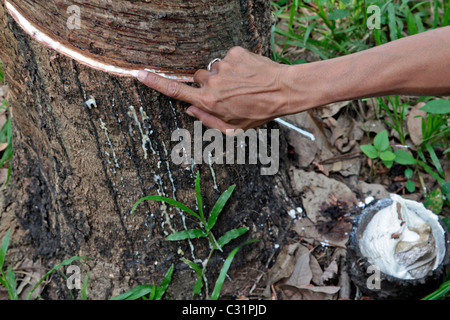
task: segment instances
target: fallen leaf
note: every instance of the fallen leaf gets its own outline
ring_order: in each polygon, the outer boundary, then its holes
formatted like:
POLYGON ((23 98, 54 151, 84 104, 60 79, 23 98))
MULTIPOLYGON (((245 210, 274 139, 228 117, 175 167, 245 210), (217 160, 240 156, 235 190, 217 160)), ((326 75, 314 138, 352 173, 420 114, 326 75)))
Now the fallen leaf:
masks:
POLYGON ((5 150, 8 146, 8 143, 6 142, 2 143, 0 143, 0 151, 1 151, 5 150))
POLYGON ((275 283, 282 279, 289 277, 291 275, 295 265, 295 253, 300 244, 295 243, 283 247, 279 255, 278 256, 274 265, 270 270, 268 274, 268 278, 267 285, 264 291, 263 295, 267 297, 271 297, 271 286, 275 283))
POLYGON ((386 127, 384 123, 380 120, 369 120, 361 124, 361 129, 365 131, 366 132, 371 132, 376 134, 386 129, 386 127))
POLYGON ((325 105, 317 108, 317 114, 322 118, 326 118, 331 117, 337 114, 340 110, 348 105, 351 101, 341 101, 343 102, 330 103, 332 104, 325 105))
POLYGON ((425 105, 424 101, 414 106, 410 111, 407 117, 407 126, 410 138, 414 144, 418 145, 421 143, 422 139, 422 117, 426 117, 426 112, 422 110, 419 109, 425 105))
MULTIPOLYGON (((20 300, 26 300, 30 292, 45 274, 45 270, 42 266, 40 261, 34 262, 28 259, 26 259, 21 265, 16 272, 17 276, 22 274, 26 275, 22 279, 18 279, 17 293, 20 300)), ((46 285, 45 281, 41 283, 31 295, 30 300, 34 300, 38 298, 46 285)))
POLYGON ((312 273, 312 281, 314 284, 319 285, 321 277, 322 277, 323 271, 320 265, 315 257, 311 253, 310 258, 310 262, 309 266, 312 273))
POLYGON ((310 266, 310 252, 307 248, 302 245, 300 245, 297 250, 296 254, 296 258, 295 265, 291 274, 285 282, 285 284, 295 286, 300 286, 310 284, 313 275, 310 266))
POLYGON ((325 175, 314 172, 308 172, 298 169, 291 169, 291 179, 294 190, 302 197, 302 203, 305 211, 309 219, 314 223, 316 223, 324 218, 321 212, 332 205, 330 201, 332 195, 338 197, 341 203, 346 204, 348 208, 349 208, 357 204, 356 196, 347 185, 334 179, 326 177, 325 175))
POLYGON ((334 278, 338 271, 338 266, 335 260, 333 260, 330 264, 324 271, 319 281, 320 285, 323 285, 328 281, 334 278))
POLYGON ((281 290, 286 300, 333 300, 337 298, 337 294, 341 288, 337 286, 301 286, 297 287, 283 284, 283 285, 278 286, 278 289, 281 290))
POLYGON ((290 130, 288 136, 288 143, 294 148, 296 156, 296 164, 301 168, 307 168, 316 157, 319 151, 319 147, 316 143, 294 131, 290 130), (305 152, 306 149, 309 152, 305 152))

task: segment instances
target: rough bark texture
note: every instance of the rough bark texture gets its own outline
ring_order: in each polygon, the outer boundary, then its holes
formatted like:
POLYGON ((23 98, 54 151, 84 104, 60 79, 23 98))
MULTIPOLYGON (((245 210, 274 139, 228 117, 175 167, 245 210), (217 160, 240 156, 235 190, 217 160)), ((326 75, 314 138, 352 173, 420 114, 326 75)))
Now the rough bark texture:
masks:
MULTIPOLYGON (((168 242, 163 239, 173 231, 195 226, 191 218, 171 207, 152 202, 144 202, 133 215, 129 215, 133 204, 143 195, 160 194, 176 199, 195 208, 194 175, 200 170, 205 207, 209 209, 221 193, 232 184, 237 184, 236 191, 218 223, 217 236, 235 227, 246 226, 251 230, 246 237, 260 239, 259 243, 243 248, 235 260, 233 267, 251 265, 265 272, 264 266, 275 250, 273 244, 283 240, 284 211, 293 206, 285 195, 286 169, 282 162, 278 176, 260 176, 260 165, 213 165, 212 170, 207 164, 183 167, 170 162, 170 152, 175 143, 171 141, 171 133, 177 128, 185 128, 193 132, 193 120, 184 114, 185 105, 150 90, 132 79, 115 77, 83 66, 42 46, 23 32, 0 4, 0 51, 7 83, 10 89, 9 104, 13 111, 14 155, 11 182, 0 198, 0 237, 12 226, 12 239, 7 261, 12 266, 26 258, 42 259, 44 266, 48 267, 72 256, 89 256, 91 260, 81 262, 83 276, 90 270, 88 299, 105 299, 141 284, 159 283, 172 263, 176 270, 167 296, 177 299, 190 298, 195 275, 178 259, 205 259, 209 249, 203 240, 168 242), (96 99, 97 107, 84 104, 92 97, 96 99), (148 133, 149 141, 143 146, 143 135, 148 133)), ((229 2, 242 8, 252 6, 256 28, 263 51, 268 52, 269 2, 229 2)), ((43 297, 54 299, 68 298, 68 291, 62 277, 54 277, 43 297)), ((229 245, 229 249, 214 258, 209 267, 209 278, 215 279, 226 255, 241 239, 229 245)), ((198 9, 204 1, 199 1, 182 12, 198 9)), ((145 1, 130 1, 136 8, 147 5, 145 1)), ((219 19, 214 27, 228 26, 228 21, 219 19)), ((242 34, 239 42, 245 42, 248 34, 242 34)), ((285 146, 282 141, 280 153, 283 157, 285 146)))
POLYGON ((207 1, 203 0, 183 1, 116 1, 95 0, 87 2, 70 0, 48 1, 43 0, 39 1, 10 0, 11 4, 37 28, 53 39, 94 59, 125 68, 137 69, 154 68, 165 70, 192 73, 203 67, 214 58, 224 56, 228 48, 239 45, 259 54, 268 48, 261 40, 268 37, 268 17, 260 14, 268 12, 269 1, 227 0, 207 1))

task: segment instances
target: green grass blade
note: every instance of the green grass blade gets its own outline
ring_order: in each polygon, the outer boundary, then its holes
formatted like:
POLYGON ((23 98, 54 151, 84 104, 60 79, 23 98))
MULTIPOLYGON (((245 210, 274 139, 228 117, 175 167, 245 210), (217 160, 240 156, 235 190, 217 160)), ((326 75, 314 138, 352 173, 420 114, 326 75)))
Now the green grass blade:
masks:
POLYGON ((227 232, 217 240, 217 242, 221 248, 222 248, 231 241, 248 232, 248 228, 244 227, 242 227, 240 228, 231 230, 227 232))
POLYGON ((443 297, 449 292, 450 292, 450 281, 446 281, 441 285, 439 289, 438 289, 432 293, 423 298, 422 300, 437 300, 443 297))
POLYGON ((3 239, 0 248, 0 270, 3 270, 4 261, 5 261, 6 254, 9 244, 10 239, 11 229, 9 229, 3 239))
POLYGON ((154 290, 154 285, 139 285, 129 291, 122 294, 114 297, 109 300, 135 300, 140 298, 148 294, 153 290, 154 290))
POLYGON ((198 276, 201 276, 202 274, 203 273, 201 268, 195 263, 185 258, 181 258, 181 262, 182 261, 188 265, 191 268, 195 271, 198 276))
POLYGON ((430 144, 425 144, 425 146, 432 160, 433 164, 442 178, 444 178, 445 177, 444 172, 441 165, 439 160, 434 150, 430 144))
POLYGON ((183 258, 181 260, 185 263, 192 269, 195 271, 198 277, 194 285, 193 290, 193 295, 200 294, 203 287, 203 272, 201 268, 195 263, 187 259, 183 258))
POLYGON ((17 292, 16 287, 17 289, 17 284, 15 274, 12 268, 8 266, 6 276, 6 281, 8 284, 8 291, 10 299, 11 300, 18 300, 17 292))
POLYGON ((28 295, 27 300, 29 300, 32 294, 44 280, 48 277, 56 270, 62 267, 62 266, 66 266, 72 264, 74 261, 84 259, 91 259, 88 257, 83 257, 85 256, 80 257, 78 256, 74 256, 69 259, 65 260, 59 264, 55 266, 43 277, 38 281, 28 295))
POLYGON ((222 194, 216 202, 209 216, 206 228, 207 231, 210 231, 214 226, 217 221, 219 215, 223 209, 228 200, 232 194, 236 186, 237 185, 232 185, 223 193, 222 194))
POLYGON ((407 23, 408 33, 409 35, 413 35, 418 33, 418 29, 417 28, 415 19, 413 14, 407 8, 407 23))
POLYGON ((191 209, 189 208, 185 205, 177 201, 170 198, 164 197, 157 195, 153 195, 151 196, 147 196, 140 199, 136 202, 131 211, 131 214, 133 214, 139 204, 144 201, 149 200, 158 201, 162 201, 166 203, 176 207, 194 216, 200 220, 201 220, 200 216, 191 209))
POLYGON ((250 244, 255 242, 259 240, 250 240, 243 243, 231 251, 231 252, 228 256, 221 270, 218 278, 216 281, 215 286, 213 292, 211 296, 211 300, 218 300, 222 287, 228 271, 235 256, 242 246, 250 244))
POLYGON ((317 22, 313 21, 315 22, 310 23, 307 28, 305 32, 303 43, 306 45, 307 42, 312 31, 316 25, 317 22))
POLYGON ((441 1, 434 0, 433 3, 433 19, 432 28, 437 28, 439 25, 439 19, 440 15, 439 10, 439 2, 441 1))
POLYGON ((428 173, 441 185, 446 182, 444 181, 445 180, 441 178, 436 172, 432 170, 430 166, 428 166, 425 162, 418 160, 418 164, 428 173))
POLYGON ((199 229, 188 229, 190 230, 185 230, 173 233, 167 237, 166 238, 167 241, 178 241, 198 238, 207 237, 207 235, 203 230, 199 229))
POLYGON ((2 64, 0 61, 0 82, 3 83, 4 83, 4 76, 2 64))
POLYGON ((89 279, 90 273, 89 271, 88 271, 85 278, 82 289, 81 293, 82 297, 82 300, 87 300, 87 287, 89 279))
POLYGON ((391 3, 389 3, 388 7, 387 5, 388 17, 388 22, 389 28, 390 40, 393 41, 398 39, 397 30, 397 25, 395 11, 394 5, 391 3))
POLYGON ((153 300, 160 300, 165 293, 171 281, 173 273, 174 267, 173 263, 167 272, 165 276, 159 287, 156 288, 155 292, 155 296, 151 298, 153 298, 153 300))

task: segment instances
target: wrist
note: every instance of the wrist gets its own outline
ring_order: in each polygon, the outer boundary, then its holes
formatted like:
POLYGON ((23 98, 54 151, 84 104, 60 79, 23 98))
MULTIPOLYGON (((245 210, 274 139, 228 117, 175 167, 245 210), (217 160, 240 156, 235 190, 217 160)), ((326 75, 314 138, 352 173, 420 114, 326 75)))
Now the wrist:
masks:
POLYGON ((333 98, 331 92, 331 86, 329 82, 329 70, 327 70, 326 61, 315 62, 297 65, 292 65, 287 67, 282 80, 283 102, 281 112, 283 115, 287 115, 301 112, 333 102, 333 98))

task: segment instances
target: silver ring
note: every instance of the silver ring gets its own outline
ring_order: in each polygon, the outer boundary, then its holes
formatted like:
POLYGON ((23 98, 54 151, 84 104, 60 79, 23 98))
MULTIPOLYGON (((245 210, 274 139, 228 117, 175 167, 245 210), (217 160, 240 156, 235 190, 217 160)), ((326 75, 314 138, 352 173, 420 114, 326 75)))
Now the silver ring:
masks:
POLYGON ((207 69, 210 73, 212 65, 216 62, 222 61, 221 60, 220 58, 216 58, 212 60, 208 65, 207 69))

